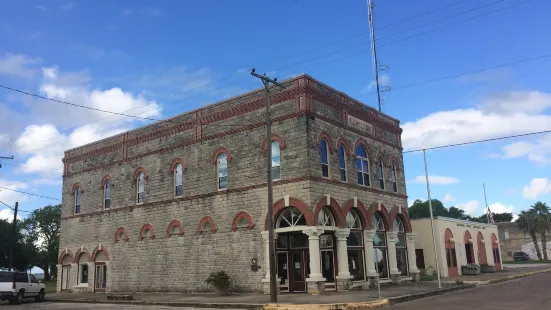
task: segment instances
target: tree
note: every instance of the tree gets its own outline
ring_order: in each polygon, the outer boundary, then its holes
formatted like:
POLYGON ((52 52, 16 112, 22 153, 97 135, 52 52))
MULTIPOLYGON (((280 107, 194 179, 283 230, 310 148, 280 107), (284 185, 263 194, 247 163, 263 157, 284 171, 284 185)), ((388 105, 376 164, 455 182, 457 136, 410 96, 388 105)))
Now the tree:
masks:
MULTIPOLYGON (((418 199, 414 201, 412 206, 408 208, 408 212, 409 218, 423 218, 430 217, 430 213, 428 200, 424 202, 418 199)), ((448 216, 449 214, 448 210, 444 206, 442 202, 437 199, 432 199, 433 216, 448 216)))
POLYGON ((544 260, 548 260, 546 235, 551 229, 551 219, 550 208, 544 202, 539 201, 531 206, 530 211, 535 214, 535 227, 536 231, 540 234, 541 238, 543 256, 544 260))
POLYGON ((542 257, 539 246, 537 242, 537 237, 536 235, 537 231, 536 226, 536 214, 531 210, 526 211, 521 211, 517 220, 518 227, 526 233, 528 233, 531 237, 539 260, 542 260, 542 257))
POLYGON ((57 257, 59 249, 59 237, 60 225, 61 205, 54 206, 48 206, 34 210, 31 214, 25 221, 25 229, 28 234, 28 240, 37 245, 38 249, 37 262, 37 266, 44 270, 44 280, 50 280, 50 270, 55 274, 57 273, 56 269, 57 257))
MULTIPOLYGON (((33 252, 33 247, 25 242, 21 231, 18 229, 15 236, 14 259, 14 268, 18 270, 27 270, 32 268, 31 258, 35 256, 36 252, 33 252)), ((0 268, 9 268, 11 251, 12 245, 14 244, 12 223, 0 218, 0 268)), ((21 228, 21 224, 18 220, 17 227, 21 228)))
MULTIPOLYGON (((494 223, 498 223, 511 222, 513 218, 513 214, 512 213, 508 213, 504 212, 506 213, 493 213, 493 215, 494 223)), ((488 218, 486 214, 483 214, 482 216, 476 217, 471 218, 471 220, 476 222, 483 223, 488 223, 488 218)))
POLYGON ((452 207, 449 208, 448 213, 448 217, 458 219, 466 220, 470 220, 472 219, 469 215, 465 214, 465 210, 457 208, 452 206, 452 207))

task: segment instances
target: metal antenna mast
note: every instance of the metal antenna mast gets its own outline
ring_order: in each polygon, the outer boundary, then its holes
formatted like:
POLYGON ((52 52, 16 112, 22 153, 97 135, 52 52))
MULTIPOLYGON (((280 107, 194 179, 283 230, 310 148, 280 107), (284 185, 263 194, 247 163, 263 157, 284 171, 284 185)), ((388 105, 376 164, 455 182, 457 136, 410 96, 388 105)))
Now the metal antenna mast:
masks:
POLYGON ((379 80, 379 75, 378 71, 379 71, 377 58, 375 38, 375 33, 373 17, 373 0, 368 0, 368 17, 370 32, 371 45, 372 53, 373 68, 375 77, 377 93, 378 103, 378 109, 381 113, 381 100, 379 80))

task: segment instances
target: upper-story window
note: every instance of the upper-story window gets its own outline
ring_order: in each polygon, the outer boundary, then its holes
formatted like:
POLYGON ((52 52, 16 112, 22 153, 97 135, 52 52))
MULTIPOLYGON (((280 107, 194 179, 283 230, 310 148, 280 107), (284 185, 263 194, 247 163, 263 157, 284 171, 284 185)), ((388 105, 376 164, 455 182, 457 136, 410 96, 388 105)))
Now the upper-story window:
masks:
POLYGON ((345 162, 346 154, 343 146, 341 146, 343 145, 339 146, 339 161, 340 179, 341 181, 346 182, 347 179, 346 174, 346 160, 345 162))
POLYGON ((329 171, 328 152, 328 145, 326 140, 322 139, 320 142, 320 152, 322 172, 322 176, 326 178, 330 177, 329 176, 329 171))
POLYGON ((225 153, 221 153, 218 155, 217 162, 218 184, 218 190, 227 189, 228 185, 227 163, 227 158, 225 153))
POLYGON ((377 174, 378 176, 379 181, 379 185, 380 189, 384 190, 385 186, 384 181, 384 174, 383 169, 384 165, 383 164, 383 160, 380 158, 378 158, 377 174))
POLYGON ((104 209, 110 209, 110 205, 111 189, 111 181, 110 179, 106 179, 105 181, 104 190, 104 209))
POLYGON ((397 192, 397 182, 396 167, 395 163, 392 163, 391 171, 392 177, 392 182, 393 192, 397 192))
POLYGON ((137 185, 138 183, 137 190, 137 203, 139 204, 144 203, 145 197, 145 176, 144 172, 140 172, 138 176, 137 177, 137 185))
POLYGON ((183 168, 182 164, 177 164, 174 169, 174 188, 175 186, 174 192, 174 196, 177 197, 183 196, 183 168))
POLYGON ((79 187, 78 186, 75 190, 75 205, 74 212, 75 214, 79 214, 80 213, 81 203, 81 188, 79 187))
POLYGON ((364 147, 360 145, 358 145, 355 150, 356 160, 357 181, 359 185, 370 186, 369 165, 368 156, 367 158, 367 153, 364 147))
POLYGON ((280 146, 279 142, 275 141, 272 141, 271 145, 272 159, 272 179, 275 180, 280 180, 281 178, 281 166, 280 157, 281 155, 280 150, 280 146))

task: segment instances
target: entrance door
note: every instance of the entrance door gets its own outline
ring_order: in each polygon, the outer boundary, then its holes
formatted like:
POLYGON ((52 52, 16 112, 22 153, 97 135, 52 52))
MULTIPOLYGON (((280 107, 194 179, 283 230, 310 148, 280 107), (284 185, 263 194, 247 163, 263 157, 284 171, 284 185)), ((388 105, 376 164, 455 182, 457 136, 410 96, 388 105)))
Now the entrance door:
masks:
POLYGON ((290 277, 290 282, 291 290, 289 291, 296 292, 302 292, 306 291, 306 266, 307 262, 306 255, 306 251, 301 250, 299 251, 292 251, 290 257, 290 271, 289 269, 290 277))
POLYGON ((97 266, 96 264, 95 281, 95 291, 104 291, 106 287, 106 276, 107 278, 106 265, 104 264, 98 264, 97 266))
POLYGON ((470 242, 469 244, 465 244, 465 251, 467 262, 467 264, 474 264, 474 255, 473 246, 470 242))
POLYGON ((277 274, 278 278, 281 278, 280 283, 280 291, 283 292, 289 292, 290 289, 289 284, 289 277, 288 258, 288 254, 287 252, 283 252, 279 251, 281 252, 277 252, 277 274))
POLYGON ((70 275, 71 266, 62 266, 61 286, 61 289, 62 291, 67 290, 69 289, 69 285, 70 275))

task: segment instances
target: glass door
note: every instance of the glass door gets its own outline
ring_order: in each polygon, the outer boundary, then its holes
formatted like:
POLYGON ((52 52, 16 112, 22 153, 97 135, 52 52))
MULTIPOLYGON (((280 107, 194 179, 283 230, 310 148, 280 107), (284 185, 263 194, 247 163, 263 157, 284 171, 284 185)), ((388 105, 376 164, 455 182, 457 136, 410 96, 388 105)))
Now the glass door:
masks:
POLYGON ((306 291, 306 286, 305 263, 305 251, 299 250, 301 251, 295 251, 291 252, 291 269, 290 271, 292 292, 302 292, 306 291))
POLYGON ((281 277, 280 284, 280 291, 283 292, 289 292, 289 282, 288 261, 288 257, 287 252, 279 251, 281 252, 277 252, 277 275, 280 279, 281 277))

